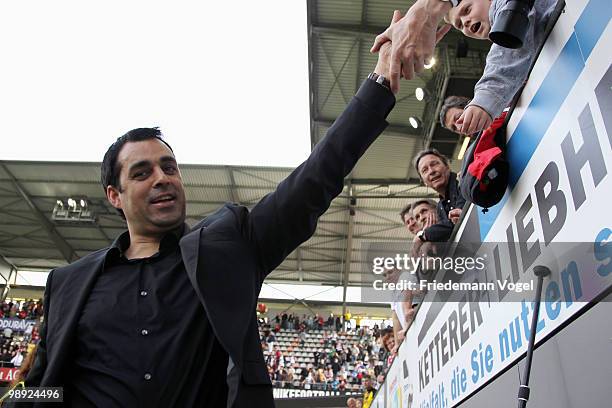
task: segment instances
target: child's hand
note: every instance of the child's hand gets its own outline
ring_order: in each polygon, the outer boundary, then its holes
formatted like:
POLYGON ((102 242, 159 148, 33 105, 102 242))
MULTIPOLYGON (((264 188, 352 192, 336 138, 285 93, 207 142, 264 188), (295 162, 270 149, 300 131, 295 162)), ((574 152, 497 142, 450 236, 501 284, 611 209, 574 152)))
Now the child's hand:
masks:
POLYGON ((461 215, 462 209, 458 208, 453 208, 449 213, 449 217, 450 221, 454 224, 456 224, 459 219, 461 215))
POLYGON ((456 122, 457 126, 461 125, 459 132, 466 135, 470 135, 487 128, 491 125, 492 119, 488 113, 483 109, 475 105, 472 105, 467 107, 456 122))

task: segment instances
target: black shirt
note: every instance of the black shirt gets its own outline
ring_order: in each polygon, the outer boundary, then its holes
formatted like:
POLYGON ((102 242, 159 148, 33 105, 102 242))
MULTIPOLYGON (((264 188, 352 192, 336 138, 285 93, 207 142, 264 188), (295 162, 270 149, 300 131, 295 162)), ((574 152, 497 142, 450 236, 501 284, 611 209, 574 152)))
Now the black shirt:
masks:
POLYGON ((74 364, 66 385, 65 401, 71 406, 126 407, 166 407, 225 406, 227 397, 226 375, 228 356, 216 338, 205 312, 187 275, 182 259, 178 242, 186 227, 168 234, 161 240, 159 252, 148 258, 127 260, 123 254, 129 246, 129 236, 127 232, 118 237, 106 255, 105 265, 90 294, 77 325, 74 364))

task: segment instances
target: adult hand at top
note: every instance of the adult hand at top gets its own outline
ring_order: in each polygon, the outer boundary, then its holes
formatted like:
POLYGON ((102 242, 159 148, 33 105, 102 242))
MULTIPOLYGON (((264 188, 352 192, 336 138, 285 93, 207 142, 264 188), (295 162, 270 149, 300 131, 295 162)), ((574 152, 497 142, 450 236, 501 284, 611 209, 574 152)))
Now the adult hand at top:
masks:
POLYGON ((440 0, 418 0, 401 19, 395 22, 395 16, 390 26, 381 34, 377 36, 370 52, 378 52, 381 46, 391 40, 392 46, 390 68, 390 74, 391 90, 396 94, 399 90, 399 79, 403 77, 410 80, 417 73, 422 72, 425 63, 431 60, 436 43, 441 40, 450 29, 451 25, 445 25, 438 29, 438 23, 451 7, 451 3, 440 0))

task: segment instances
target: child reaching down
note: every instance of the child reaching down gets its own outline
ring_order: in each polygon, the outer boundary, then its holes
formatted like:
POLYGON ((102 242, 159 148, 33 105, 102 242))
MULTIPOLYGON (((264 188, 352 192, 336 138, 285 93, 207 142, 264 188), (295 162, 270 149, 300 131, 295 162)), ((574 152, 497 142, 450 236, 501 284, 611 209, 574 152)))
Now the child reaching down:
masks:
MULTIPOLYGON (((557 0, 536 0, 534 6, 528 15, 529 25, 524 42, 522 47, 517 49, 504 48, 496 44, 492 45, 486 59, 486 64, 483 75, 475 86, 474 97, 466 107, 463 113, 456 123, 463 134, 472 134, 489 127, 493 118, 499 117, 505 107, 509 106, 512 99, 525 80, 534 57, 540 45, 543 41, 548 21, 557 3, 557 0)), ((446 18, 453 26, 467 36, 472 38, 486 40, 497 15, 510 0, 462 0, 460 4, 450 10, 446 18)))

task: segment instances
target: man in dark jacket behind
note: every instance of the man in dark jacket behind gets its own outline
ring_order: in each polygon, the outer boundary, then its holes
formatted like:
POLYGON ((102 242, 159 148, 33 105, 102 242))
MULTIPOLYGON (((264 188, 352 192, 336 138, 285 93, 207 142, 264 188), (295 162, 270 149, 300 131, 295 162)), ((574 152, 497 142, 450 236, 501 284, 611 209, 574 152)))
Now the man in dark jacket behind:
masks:
POLYGON ((437 207, 436 218, 431 213, 431 220, 423 222, 426 227, 417 232, 415 239, 415 247, 425 242, 447 242, 451 236, 455 223, 458 221, 465 203, 465 199, 461 196, 456 173, 450 171, 449 163, 447 158, 435 149, 427 149, 418 153, 414 161, 415 167, 420 177, 425 185, 435 190, 439 196, 437 207))

